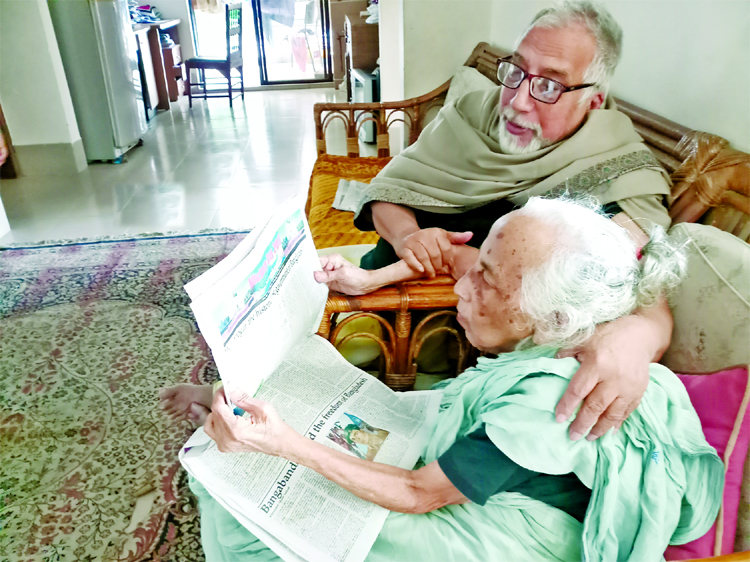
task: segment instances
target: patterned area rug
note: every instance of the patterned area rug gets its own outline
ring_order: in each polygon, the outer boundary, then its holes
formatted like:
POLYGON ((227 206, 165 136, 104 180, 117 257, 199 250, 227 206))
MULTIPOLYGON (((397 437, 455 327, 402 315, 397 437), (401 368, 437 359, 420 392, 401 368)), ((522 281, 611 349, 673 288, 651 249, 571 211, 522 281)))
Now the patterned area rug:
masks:
POLYGON ((158 236, 10 248, 0 251, 0 561, 105 561, 202 561, 197 507, 176 454, 193 430, 187 422, 173 425, 158 407, 158 389, 178 382, 211 383, 217 376, 209 351, 196 326, 183 285, 219 261, 245 236, 246 232, 201 234, 190 236, 158 236))

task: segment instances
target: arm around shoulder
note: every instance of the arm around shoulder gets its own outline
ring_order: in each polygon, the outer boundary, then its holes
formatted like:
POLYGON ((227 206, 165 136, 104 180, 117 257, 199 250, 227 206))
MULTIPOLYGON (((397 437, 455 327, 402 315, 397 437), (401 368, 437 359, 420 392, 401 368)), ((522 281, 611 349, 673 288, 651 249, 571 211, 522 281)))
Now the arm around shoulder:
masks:
MULTIPOLYGON (((567 419, 583 400, 582 406, 570 427, 570 437, 575 440, 587 434, 590 428, 589 439, 596 439, 613 427, 619 427, 639 404, 648 384, 650 363, 658 361, 670 343, 673 322, 666 298, 662 296, 652 306, 639 308, 634 313, 598 327, 596 333, 586 342, 577 348, 561 351, 559 357, 576 357, 582 365, 572 379, 556 410, 558 422, 567 419)), ((620 213, 611 219, 630 232, 637 245, 642 248, 650 239, 626 213, 620 213)))

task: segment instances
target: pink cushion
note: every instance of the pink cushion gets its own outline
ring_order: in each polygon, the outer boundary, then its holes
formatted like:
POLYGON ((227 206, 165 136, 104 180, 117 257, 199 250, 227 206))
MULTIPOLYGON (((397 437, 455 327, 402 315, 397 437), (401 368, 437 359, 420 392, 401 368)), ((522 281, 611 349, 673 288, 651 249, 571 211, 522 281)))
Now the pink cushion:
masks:
POLYGON ((747 406, 750 395, 750 387, 748 379, 748 367, 733 368, 710 374, 677 374, 685 386, 702 425, 706 441, 715 448, 725 464, 725 484, 722 506, 718 519, 706 535, 684 545, 668 547, 665 556, 666 560, 681 560, 733 553, 744 462, 747 454, 750 437, 750 417, 747 406), (720 549, 716 549, 716 537, 720 538, 720 549))

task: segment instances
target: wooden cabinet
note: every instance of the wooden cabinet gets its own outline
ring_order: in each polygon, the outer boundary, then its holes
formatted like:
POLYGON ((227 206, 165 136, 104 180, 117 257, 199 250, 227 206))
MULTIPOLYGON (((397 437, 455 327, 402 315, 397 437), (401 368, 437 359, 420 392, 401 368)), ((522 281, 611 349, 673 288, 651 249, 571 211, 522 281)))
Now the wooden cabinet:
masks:
POLYGON ((145 30, 147 37, 153 71, 154 88, 149 84, 149 94, 154 109, 170 110, 170 101, 176 101, 182 89, 182 81, 181 58, 177 26, 180 22, 179 18, 172 20, 164 20, 149 24, 137 24, 132 26, 137 36, 145 30), (169 35, 174 43, 173 47, 162 48, 160 38, 160 31, 169 35))
POLYGON ((178 100, 179 96, 184 90, 182 67, 182 63, 180 45, 175 45, 171 47, 162 48, 166 83, 169 99, 172 102, 178 100))
POLYGON ((368 24, 364 22, 366 18, 354 15, 346 15, 345 20, 346 46, 345 55, 346 77, 348 101, 352 102, 352 84, 351 75, 353 69, 360 69, 367 72, 371 72, 376 68, 379 55, 379 29, 378 24, 368 24))

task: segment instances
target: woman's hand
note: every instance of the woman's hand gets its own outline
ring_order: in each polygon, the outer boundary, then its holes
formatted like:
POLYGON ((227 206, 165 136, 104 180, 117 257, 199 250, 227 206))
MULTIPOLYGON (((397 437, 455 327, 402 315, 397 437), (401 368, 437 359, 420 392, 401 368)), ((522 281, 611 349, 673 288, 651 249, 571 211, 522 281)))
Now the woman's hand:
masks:
MULTIPOLYGON (((353 265, 338 254, 333 254, 326 256, 320 256, 320 262, 323 270, 314 272, 314 276, 317 282, 327 284, 332 290, 349 295, 364 295, 384 286, 405 281, 421 278, 423 274, 413 269, 406 261, 402 260, 376 270, 365 270, 353 265)), ((446 260, 445 269, 439 272, 450 274, 457 280, 473 265, 479 255, 479 250, 461 243, 455 243, 442 255, 446 260)), ((468 240, 473 235, 469 232, 460 234, 460 240, 468 240)))
POLYGON ((338 254, 333 254, 326 256, 320 256, 320 262, 323 270, 314 272, 314 276, 317 282, 322 283, 326 283, 332 290, 349 295, 362 295, 370 292, 376 288, 373 282, 373 272, 356 267, 338 254))
POLYGON ((249 413, 251 417, 240 417, 235 415, 228 405, 223 388, 215 393, 210 413, 207 418, 204 427, 205 432, 216 442, 218 449, 222 452, 258 452, 275 456, 285 456, 285 452, 291 448, 296 440, 302 438, 298 433, 282 420, 274 408, 269 403, 249 397, 244 394, 238 397, 232 396, 234 403, 249 413))

